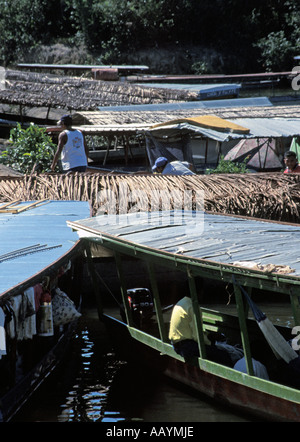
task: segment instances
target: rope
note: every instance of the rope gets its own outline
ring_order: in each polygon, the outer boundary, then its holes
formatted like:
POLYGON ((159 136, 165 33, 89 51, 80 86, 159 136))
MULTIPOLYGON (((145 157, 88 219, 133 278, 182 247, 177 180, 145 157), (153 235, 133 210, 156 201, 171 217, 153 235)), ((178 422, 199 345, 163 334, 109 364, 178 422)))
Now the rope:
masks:
POLYGON ((266 316, 258 307, 249 296, 245 289, 243 287, 236 283, 234 275, 233 276, 233 282, 238 285, 246 299, 250 307, 257 322, 259 323, 267 318, 266 316))

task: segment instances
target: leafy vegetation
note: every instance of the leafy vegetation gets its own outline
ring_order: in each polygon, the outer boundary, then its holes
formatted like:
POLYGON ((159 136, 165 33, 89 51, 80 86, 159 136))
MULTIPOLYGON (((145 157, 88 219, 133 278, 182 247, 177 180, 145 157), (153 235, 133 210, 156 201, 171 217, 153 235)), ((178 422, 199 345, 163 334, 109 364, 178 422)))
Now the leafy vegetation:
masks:
POLYGON ((221 156, 218 164, 216 168, 214 169, 208 169, 206 170, 206 174, 214 174, 227 173, 225 174, 232 173, 248 173, 249 171, 246 164, 247 158, 241 163, 235 162, 228 160, 224 160, 224 156, 225 155, 221 156))
POLYGON ((45 129, 39 127, 35 125, 31 125, 26 129, 22 129, 19 123, 16 128, 12 129, 10 133, 10 144, 7 150, 3 151, 0 156, 0 163, 8 166, 22 173, 29 173, 33 171, 41 173, 50 171, 50 168, 56 146, 51 140, 49 136, 46 134, 45 129))
MULTIPOLYGON (((38 45, 64 43, 74 47, 84 45, 93 56, 96 62, 119 63, 129 53, 131 54, 140 49, 159 48, 169 45, 179 48, 197 46, 217 51, 219 58, 219 66, 213 70, 226 73, 253 72, 259 70, 286 70, 293 67, 293 57, 300 51, 300 4, 298 0, 250 0, 246 2, 239 0, 213 0, 207 1, 189 0, 0 0, 0 64, 7 66, 15 62, 21 62, 26 54, 38 45)), ((196 60, 191 60, 191 64, 186 66, 187 71, 204 72, 209 70, 205 59, 200 57, 196 60)))

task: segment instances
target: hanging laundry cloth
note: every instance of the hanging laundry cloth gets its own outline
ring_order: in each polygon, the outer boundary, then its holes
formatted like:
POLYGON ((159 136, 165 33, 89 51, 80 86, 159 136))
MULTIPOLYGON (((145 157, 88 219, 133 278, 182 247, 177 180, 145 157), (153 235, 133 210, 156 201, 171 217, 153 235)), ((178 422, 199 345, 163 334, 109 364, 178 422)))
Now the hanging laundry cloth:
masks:
MULTIPOLYGON (((15 320, 15 328, 17 340, 31 339, 36 333, 36 325, 35 302, 35 298, 34 289, 35 288, 31 287, 24 292, 24 294, 13 296, 11 300, 10 299, 10 304, 14 312, 15 320)), ((14 332, 11 324, 10 329, 10 336, 14 337, 14 332)))
POLYGON ((1 360, 2 356, 6 355, 6 338, 4 324, 5 326, 5 314, 2 308, 0 306, 0 358, 1 360))
POLYGON ((34 287, 31 287, 25 291, 24 294, 25 300, 22 301, 27 303, 26 304, 26 317, 24 321, 24 339, 32 339, 33 336, 37 333, 36 326, 36 316, 35 311, 36 313, 35 294, 34 287))
POLYGON ((11 298, 10 299, 10 304, 14 314, 15 321, 14 328, 11 323, 9 329, 11 338, 15 338, 15 337, 19 340, 23 340, 22 325, 21 327, 22 322, 19 317, 19 313, 22 303, 22 295, 18 295, 11 298))

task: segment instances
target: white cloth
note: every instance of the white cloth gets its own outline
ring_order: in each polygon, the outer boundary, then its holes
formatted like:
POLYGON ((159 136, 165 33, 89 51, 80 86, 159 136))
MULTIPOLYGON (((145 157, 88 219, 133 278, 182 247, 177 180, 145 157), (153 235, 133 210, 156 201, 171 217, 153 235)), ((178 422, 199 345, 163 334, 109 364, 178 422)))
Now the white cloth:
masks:
POLYGON ((188 163, 186 162, 177 161, 173 161, 169 163, 168 163, 163 170, 162 174, 165 175, 194 175, 194 174, 188 167, 188 163))
POLYGON ((269 344, 275 355, 278 359, 282 358, 287 364, 292 360, 297 358, 298 355, 292 348, 271 322, 268 318, 267 318, 257 323, 259 326, 269 344))
POLYGON ((32 287, 27 290, 21 295, 14 296, 10 299, 10 303, 13 310, 14 311, 15 321, 10 321, 9 326, 9 333, 11 338, 14 338, 16 333, 17 340, 30 339, 36 334, 36 324, 35 303, 34 288, 32 287))
MULTIPOLYGON (((263 364, 256 360, 252 358, 253 369, 254 373, 255 376, 269 381, 269 377, 266 368, 263 364)), ((247 370, 245 357, 244 357, 239 360, 238 360, 234 366, 234 369, 241 372, 247 373, 247 370)))
POLYGON ((5 315, 3 310, 0 306, 0 358, 1 360, 2 356, 6 355, 6 338, 4 324, 5 326, 5 315))
POLYGON ((62 150, 61 155, 61 161, 63 170, 68 170, 71 168, 82 166, 87 166, 87 160, 85 152, 83 134, 78 130, 66 130, 65 132, 67 136, 67 141, 62 150))

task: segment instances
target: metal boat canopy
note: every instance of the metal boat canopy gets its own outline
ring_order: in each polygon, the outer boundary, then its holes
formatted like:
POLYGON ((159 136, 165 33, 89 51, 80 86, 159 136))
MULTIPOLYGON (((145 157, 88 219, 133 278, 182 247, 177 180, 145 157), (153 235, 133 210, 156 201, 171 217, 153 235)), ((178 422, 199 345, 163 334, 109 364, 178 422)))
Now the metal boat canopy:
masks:
POLYGON ((13 288, 28 280, 59 259, 71 249, 78 240, 77 236, 71 232, 66 223, 67 220, 75 220, 79 217, 88 217, 90 213, 88 202, 72 201, 59 201, 48 200, 44 201, 7 203, 0 205, 0 241, 1 245, 0 264, 0 298, 6 293, 10 293, 13 288))

